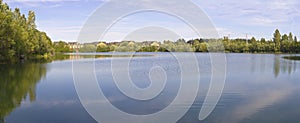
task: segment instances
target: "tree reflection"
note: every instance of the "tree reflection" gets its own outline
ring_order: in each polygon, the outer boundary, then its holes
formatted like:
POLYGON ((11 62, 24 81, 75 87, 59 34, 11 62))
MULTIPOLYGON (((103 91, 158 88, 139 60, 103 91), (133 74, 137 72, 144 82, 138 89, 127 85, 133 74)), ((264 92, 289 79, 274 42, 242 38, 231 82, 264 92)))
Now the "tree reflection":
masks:
POLYGON ((275 56, 274 61, 274 73, 275 77, 278 77, 280 73, 284 73, 293 74, 291 73, 295 72, 297 66, 296 65, 296 61, 289 60, 283 59, 281 56, 277 55, 279 56, 275 56))
POLYGON ((4 123, 4 118, 9 115, 9 113, 13 111, 16 107, 20 106, 21 102, 26 99, 29 99, 32 103, 36 98, 35 90, 36 88, 36 84, 46 75, 46 71, 47 71, 45 66, 39 63, 22 63, 24 64, 4 65, 5 64, 0 65, 0 123, 4 123))

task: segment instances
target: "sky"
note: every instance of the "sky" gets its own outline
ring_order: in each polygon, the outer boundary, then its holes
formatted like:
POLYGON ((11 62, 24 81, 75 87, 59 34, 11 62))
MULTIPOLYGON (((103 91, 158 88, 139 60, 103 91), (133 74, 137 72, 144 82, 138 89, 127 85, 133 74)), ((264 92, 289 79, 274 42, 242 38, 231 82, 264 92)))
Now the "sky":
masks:
MULTIPOLYGON (((293 32, 298 37, 300 37, 300 10, 300 1, 294 0, 239 0, 192 0, 209 18, 215 27, 219 34, 219 37, 228 36, 231 38, 246 38, 246 34, 250 37, 255 37, 259 39, 263 37, 271 39, 275 29, 279 29, 283 33, 293 32)), ((47 33, 53 41, 57 41, 61 40, 69 42, 77 41, 79 33, 83 26, 96 9, 97 9, 110 0, 2 0, 7 3, 8 3, 11 8, 20 8, 22 13, 26 14, 30 9, 36 12, 36 21, 38 29, 47 33)), ((139 40, 151 40, 148 33, 153 33, 154 37, 158 37, 167 38, 159 35, 161 33, 154 33, 148 29, 162 30, 166 32, 166 29, 177 34, 180 37, 186 38, 188 39, 197 37, 193 31, 184 23, 176 18, 161 13, 149 12, 142 13, 138 13, 127 17, 123 17, 118 23, 114 24, 102 39, 107 42, 127 39, 128 32, 133 33, 140 32, 136 34, 139 40), (155 27, 161 27, 165 29, 159 29, 155 27), (151 28, 147 28, 148 25, 151 28)), ((132 4, 133 3, 127 3, 120 0, 119 5, 132 4)), ((98 22, 101 23, 101 21, 107 19, 104 17, 100 17, 98 22)), ((116 11, 123 11, 117 7, 116 7, 116 11)), ((170 38, 171 40, 175 38, 170 38)))

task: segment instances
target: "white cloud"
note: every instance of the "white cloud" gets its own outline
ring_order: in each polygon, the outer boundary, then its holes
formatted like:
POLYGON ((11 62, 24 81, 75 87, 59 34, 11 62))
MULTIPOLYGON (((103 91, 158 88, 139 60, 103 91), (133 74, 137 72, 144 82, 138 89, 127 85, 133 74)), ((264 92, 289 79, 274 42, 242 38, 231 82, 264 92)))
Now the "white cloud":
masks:
POLYGON ((256 24, 268 24, 272 23, 275 24, 288 21, 296 16, 299 16, 299 11, 295 8, 299 1, 293 0, 277 0, 263 1, 259 0, 245 1, 241 2, 233 0, 228 0, 224 1, 218 0, 213 0, 213 2, 201 3, 198 4, 203 4, 205 5, 201 5, 206 9, 212 13, 212 16, 219 18, 227 19, 237 21, 235 22, 240 22, 248 24, 246 20, 262 20, 261 22, 256 24), (212 6, 210 5, 218 7, 208 7, 206 8, 206 6, 212 6), (258 19, 253 19, 256 18, 258 19))
MULTIPOLYGON (((300 22, 295 19, 300 18, 299 3, 297 0, 268 0, 264 1, 260 0, 245 1, 227 0, 194 0, 193 2, 197 3, 210 17, 219 31, 220 37, 229 35, 230 34, 232 38, 237 37, 245 37, 246 33, 252 33, 253 36, 259 36, 263 37, 270 35, 275 28, 278 28, 284 31, 292 31, 298 34, 293 30, 296 25, 300 25, 300 22), (262 32, 266 32, 263 35, 262 32)), ((66 9, 65 12, 59 12, 56 14, 60 16, 68 12, 71 13, 62 17, 52 18, 50 17, 52 16, 41 18, 53 21, 53 24, 50 24, 38 21, 40 22, 39 27, 57 39, 59 38, 72 40, 75 39, 80 29, 72 27, 83 24, 88 12, 93 12, 87 10, 84 14, 80 7, 68 7, 64 8, 65 5, 69 6, 70 4, 65 2, 74 2, 73 6, 82 6, 82 1, 90 4, 81 8, 85 10, 92 5, 89 2, 93 1, 108 1, 106 0, 3 0, 7 2, 14 4, 14 6, 32 8, 36 7, 43 8, 48 8, 44 11, 51 11, 53 7, 58 7, 62 10, 66 9), (72 20, 67 18, 73 16, 81 16, 72 20), (61 20, 67 20, 71 22, 61 22, 61 20)), ((109 37, 116 37, 127 32, 128 28, 147 25, 161 25, 169 27, 174 31, 178 31, 178 33, 187 37, 194 37, 194 34, 179 21, 175 21, 164 16, 150 15, 152 14, 135 17, 131 18, 132 19, 125 18, 120 23, 117 30, 113 30, 109 37)), ((152 5, 151 1, 148 2, 146 6, 150 6, 152 5)), ((133 0, 132 3, 121 3, 124 4, 135 4, 133 0)), ((43 12, 40 16, 48 15, 43 12)), ((188 14, 193 15, 193 12, 188 14)), ((172 0, 167 2, 173 2, 172 0)), ((117 8, 116 11, 120 11, 117 8)), ((300 33, 298 28, 298 33, 300 33)))
POLYGON ((299 20, 300 16, 300 12, 298 8, 299 8, 300 2, 296 0, 268 0, 264 1, 260 0, 242 1, 230 0, 209 0, 211 1, 194 0, 197 4, 205 10, 215 23, 216 27, 225 27, 232 31, 222 31, 226 33, 224 35, 235 33, 234 35, 246 35, 242 33, 251 33, 257 37, 268 37, 273 32, 269 32, 277 28, 286 32, 291 31, 299 35, 300 30, 293 27, 300 24, 299 20), (254 33, 259 33, 255 34, 254 33))

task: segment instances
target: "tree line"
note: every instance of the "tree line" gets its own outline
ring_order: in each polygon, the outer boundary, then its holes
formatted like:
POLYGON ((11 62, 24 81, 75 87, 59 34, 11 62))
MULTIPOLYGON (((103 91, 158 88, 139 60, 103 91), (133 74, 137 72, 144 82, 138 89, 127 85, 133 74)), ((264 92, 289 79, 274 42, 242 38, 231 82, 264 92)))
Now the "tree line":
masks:
POLYGON ((229 39, 227 36, 222 39, 194 39, 186 41, 185 39, 179 39, 176 41, 162 41, 164 42, 152 41, 138 42, 132 41, 112 42, 108 43, 104 42, 99 42, 83 44, 78 44, 77 49, 75 49, 68 47, 68 43, 62 41, 53 43, 55 48, 57 52, 76 52, 74 51, 82 52, 110 52, 114 51, 119 52, 176 52, 217 52, 238 53, 300 53, 300 42, 298 42, 297 37, 292 34, 293 33, 285 34, 281 35, 280 31, 277 28, 273 35, 273 39, 267 40, 265 38, 257 39, 253 37, 249 40, 245 39, 229 39))
POLYGON ((33 57, 46 57, 54 51, 51 40, 44 31, 43 33, 37 29, 35 22, 36 17, 34 11, 29 11, 27 17, 23 14, 21 14, 20 9, 16 8, 13 10, 5 3, 1 0, 0 1, 0 56, 0 60, 6 60, 19 58, 23 59, 33 57))
POLYGON ((260 38, 262 39, 258 40, 253 37, 249 40, 243 39, 233 39, 231 40, 225 37, 223 40, 225 49, 226 52, 243 53, 300 53, 300 44, 298 41, 296 36, 292 36, 294 35, 290 32, 289 34, 285 34, 281 35, 280 31, 277 29, 276 29, 273 35, 273 39, 269 40, 264 39, 266 38, 260 38))

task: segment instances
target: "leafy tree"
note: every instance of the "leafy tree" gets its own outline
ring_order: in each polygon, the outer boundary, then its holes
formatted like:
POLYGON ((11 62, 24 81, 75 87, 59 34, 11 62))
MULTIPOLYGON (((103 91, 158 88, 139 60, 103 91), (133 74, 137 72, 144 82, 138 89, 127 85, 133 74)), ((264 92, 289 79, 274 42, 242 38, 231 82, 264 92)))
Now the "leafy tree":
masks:
POLYGON ((55 52, 62 52, 60 53, 66 52, 70 52, 70 48, 69 48, 67 43, 62 41, 58 41, 60 42, 54 42, 54 45, 53 46, 55 50, 55 52))
POLYGON ((33 11, 29 11, 28 13, 28 17, 26 18, 24 14, 21 14, 20 9, 16 8, 12 11, 7 4, 2 2, 2 0, 0 2, 0 51, 1 49, 0 56, 0 60, 9 60, 19 58, 23 58, 35 56, 47 56, 47 55, 52 53, 53 51, 51 39, 44 32, 40 32, 40 31, 35 28, 37 28, 35 22, 35 15, 33 11))
POLYGON ((285 33, 282 37, 281 41, 283 42, 284 41, 288 41, 289 39, 288 35, 286 34, 285 33))
POLYGON ((78 50, 81 52, 96 52, 97 48, 96 46, 89 44, 88 45, 84 45, 83 47, 78 50))
POLYGON ((98 44, 97 47, 97 52, 109 52, 110 51, 110 47, 105 44, 105 43, 102 42, 98 44))
POLYGON ((202 43, 200 43, 200 51, 203 52, 208 52, 208 43, 204 42, 202 43))
POLYGON ((256 52, 257 50, 257 42, 255 38, 256 37, 252 37, 250 41, 251 46, 250 47, 250 51, 252 52, 256 52))
POLYGON ((273 41, 275 42, 275 52, 280 52, 281 42, 281 35, 278 29, 276 29, 274 35, 273 41))
POLYGON ((28 15, 28 19, 27 24, 30 30, 31 29, 35 29, 36 27, 35 21, 36 17, 35 19, 35 13, 33 11, 29 11, 28 15))
POLYGON ((182 39, 179 39, 175 42, 178 43, 186 43, 185 39, 181 38, 182 39))
POLYGON ((294 39, 293 40, 293 36, 292 32, 290 32, 288 37, 288 41, 292 42, 294 39))
POLYGON ((261 40, 259 40, 263 43, 266 43, 266 39, 265 38, 261 38, 261 40))

